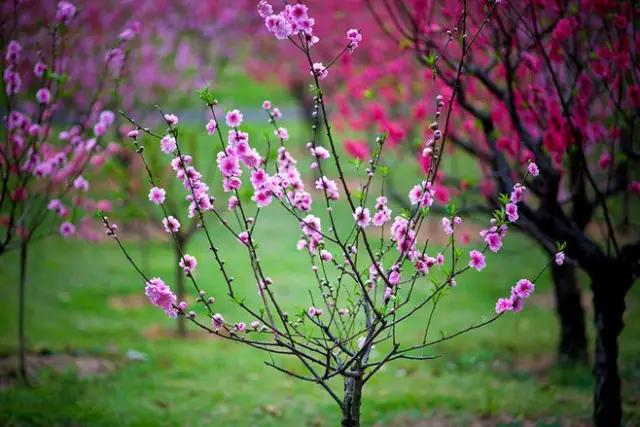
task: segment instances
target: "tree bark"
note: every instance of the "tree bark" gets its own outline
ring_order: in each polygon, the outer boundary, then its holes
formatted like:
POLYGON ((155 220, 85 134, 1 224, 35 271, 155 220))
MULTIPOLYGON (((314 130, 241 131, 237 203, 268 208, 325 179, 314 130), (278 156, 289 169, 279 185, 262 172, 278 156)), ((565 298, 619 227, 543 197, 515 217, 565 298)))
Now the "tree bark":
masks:
POLYGON ((552 263, 551 269, 555 294, 556 310, 560 325, 560 337, 558 349, 558 358, 561 363, 586 363, 588 359, 587 340, 585 328, 585 314, 581 299, 581 291, 577 281, 575 267, 566 263, 561 266, 552 263))
POLYGON ((19 358, 19 374, 22 380, 26 382, 28 381, 27 373, 26 350, 25 317, 25 295, 27 266, 27 250, 28 240, 22 240, 20 247, 19 272, 19 295, 18 318, 18 336, 19 358))
POLYGON ((344 427, 360 427, 360 413, 362 393, 363 385, 364 385, 362 372, 358 372, 354 377, 349 376, 344 378, 344 395, 342 407, 342 420, 341 425, 344 427))
POLYGON ((617 339, 624 326, 623 319, 625 308, 625 295, 632 283, 632 277, 621 272, 619 268, 606 268, 597 276, 591 276, 592 282, 595 330, 596 334, 594 370, 595 381, 594 396, 594 422, 597 427, 615 427, 621 425, 622 418, 621 383, 618 371, 618 346, 617 339))

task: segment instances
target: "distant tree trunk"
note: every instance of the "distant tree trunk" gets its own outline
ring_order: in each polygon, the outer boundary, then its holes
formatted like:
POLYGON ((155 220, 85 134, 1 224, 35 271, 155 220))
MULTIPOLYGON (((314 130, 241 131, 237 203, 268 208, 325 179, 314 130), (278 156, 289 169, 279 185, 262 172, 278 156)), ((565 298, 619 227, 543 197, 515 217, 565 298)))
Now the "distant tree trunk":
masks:
MULTIPOLYGON (((560 318, 561 328, 560 344, 558 352, 560 362, 584 362, 588 361, 585 325, 585 314, 582 305, 580 289, 577 282, 576 272, 573 266, 566 263, 562 266, 558 266, 553 262, 552 267, 556 297, 557 314, 560 318)), ((583 233, 593 216, 594 210, 587 196, 586 179, 582 165, 582 157, 577 149, 569 154, 569 177, 574 194, 571 214, 571 218, 583 233)))
MULTIPOLYGON (((179 245, 175 245, 175 264, 175 272, 176 292, 177 300, 178 302, 183 301, 185 297, 185 293, 184 272, 180 266, 178 265, 181 260, 180 250, 178 246, 179 245)), ((186 320, 185 316, 179 315, 177 318, 177 330, 178 336, 182 337, 186 337, 187 332, 186 329, 186 320)), ((182 238, 177 237, 180 235, 176 234, 176 238, 180 241, 180 245, 182 248, 183 244, 182 238)))
POLYGON ((623 319, 625 308, 625 298, 626 290, 630 288, 633 280, 631 275, 626 274, 616 265, 608 265, 596 275, 591 276, 593 293, 594 317, 596 335, 594 373, 596 382, 594 392, 594 420, 597 427, 615 427, 621 425, 622 417, 621 383, 618 371, 618 346, 617 339, 624 326, 623 319))
POLYGON ((26 285, 27 263, 27 252, 28 240, 21 240, 20 250, 19 269, 19 295, 18 318, 18 335, 19 357, 19 375, 26 383, 28 380, 27 374, 26 351, 25 317, 25 297, 26 285))
POLYGON ((360 427, 360 411, 361 407, 362 391, 364 383, 362 372, 353 377, 344 377, 344 395, 342 407, 342 427, 360 427))
POLYGON ((560 266, 553 263, 551 269, 555 294, 556 312, 560 325, 560 337, 558 349, 558 356, 561 363, 586 363, 588 359, 587 342, 585 327, 585 313, 582 305, 581 296, 581 291, 577 281, 577 276, 575 267, 567 263, 560 266))

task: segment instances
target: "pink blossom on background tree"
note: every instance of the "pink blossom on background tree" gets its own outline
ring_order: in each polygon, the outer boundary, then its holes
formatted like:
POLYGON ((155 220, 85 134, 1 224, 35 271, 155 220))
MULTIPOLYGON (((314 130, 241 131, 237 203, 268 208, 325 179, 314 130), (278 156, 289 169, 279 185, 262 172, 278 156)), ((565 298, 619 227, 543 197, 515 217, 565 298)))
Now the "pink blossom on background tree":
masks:
MULTIPOLYGON (((301 161, 291 155, 288 131, 279 125, 280 112, 266 100, 263 104, 275 137, 266 132, 264 143, 253 141, 243 129, 243 116, 241 111, 229 108, 223 120, 213 107, 218 104, 208 87, 200 92, 216 125, 203 124, 209 134, 214 133, 219 149, 216 162, 227 201, 216 200, 198 167, 198 159, 183 151, 179 122, 161 112, 167 128, 157 133, 123 112, 124 117, 136 127, 129 134, 140 157, 144 160, 143 140, 164 154, 170 161, 188 204, 186 211, 169 215, 164 197, 150 197, 159 207, 162 225, 169 231, 181 256, 179 263, 198 297, 195 308, 178 299, 164 279, 148 276, 130 255, 110 218, 103 217, 106 233, 114 239, 145 284, 145 293, 151 302, 170 317, 184 316, 203 330, 229 340, 238 341, 272 354, 267 365, 296 378, 320 385, 340 407, 343 426, 359 426, 363 387, 383 365, 397 359, 426 360, 435 357, 423 354, 426 348, 493 322, 508 312, 519 312, 534 289, 535 280, 521 279, 497 301, 494 315, 453 334, 432 338, 427 321, 423 339, 413 345, 402 345, 396 335, 397 326, 421 313, 433 315, 441 298, 455 293, 454 286, 464 286, 464 274, 473 272, 469 263, 484 265, 502 246, 512 222, 505 211, 508 203, 518 206, 525 198, 525 188, 517 183, 482 233, 487 239, 476 251, 465 255, 457 246, 456 230, 462 221, 452 206, 442 222, 448 243, 438 251, 418 236, 436 201, 433 183, 436 169, 407 194, 412 209, 405 215, 393 215, 382 192, 386 171, 380 166, 388 134, 378 136, 364 175, 356 188, 349 186, 335 138, 322 85, 332 78, 333 64, 363 41, 359 32, 345 31, 343 38, 332 47, 339 52, 325 57, 317 54, 317 47, 324 42, 315 38, 315 20, 305 5, 298 2, 278 10, 263 0, 257 9, 271 35, 292 45, 307 62, 301 73, 311 80, 313 112, 312 138, 307 147, 309 168, 320 176, 312 189, 302 180, 301 161), (295 247, 307 254, 310 262, 309 301, 297 307, 284 307, 279 299, 278 281, 267 274, 270 266, 262 264, 256 235, 261 209, 284 209, 302 235, 295 247), (206 261, 185 253, 174 233, 183 217, 196 219, 223 282, 216 290, 206 291, 198 280, 206 261), (223 259, 224 252, 245 250, 257 287, 257 305, 249 301, 235 285, 230 266, 223 259), (244 311, 246 319, 231 319, 216 309, 216 299, 226 293, 244 311), (218 237, 209 230, 214 220, 237 241, 234 246, 222 248, 215 243, 218 237), (351 223, 345 227, 337 221, 336 212, 343 207, 352 214, 351 223), (299 369, 281 366, 276 359, 290 357, 299 362, 299 369), (341 398, 330 380, 341 376, 345 388, 341 398), (319 132, 326 133, 327 148, 317 145, 319 132), (251 202, 239 196, 245 188, 252 193, 251 202), (225 217, 226 210, 234 211, 231 221, 225 217)), ((434 134, 439 131, 443 110, 449 118, 452 106, 436 96, 430 107, 435 124, 434 134)), ((151 187, 162 188, 150 168, 145 168, 151 187)), ((445 134, 448 124, 441 123, 445 134)))
MULTIPOLYGON (((116 7, 105 7, 104 1, 88 0, 76 5, 74 21, 75 32, 66 35, 64 66, 75 78, 68 86, 73 95, 65 105, 72 110, 91 101, 99 77, 103 72, 105 54, 111 56, 109 70, 112 77, 117 78, 120 88, 118 102, 129 107, 139 102, 148 103, 162 94, 171 102, 179 100, 169 98, 175 94, 193 92, 205 82, 215 80, 222 66, 237 53, 237 40, 240 35, 250 35, 259 20, 253 15, 254 2, 247 0, 234 1, 234 7, 230 7, 223 1, 161 0, 150 2, 119 1, 116 7), (128 43, 124 46, 113 46, 106 54, 102 47, 113 44, 115 38, 128 43), (133 50, 127 49, 129 45, 136 46, 133 50)), ((39 0, 21 0, 18 21, 23 48, 34 53, 41 47, 40 42, 49 30, 41 24, 56 13, 56 3, 39 0)), ((3 2, 0 8, 1 22, 13 22, 13 2, 3 2)))
MULTIPOLYGON (((26 380, 24 313, 28 244, 37 239, 57 232, 64 238, 70 238, 77 233, 84 212, 99 209, 109 210, 109 202, 93 200, 87 196, 91 186, 91 172, 99 169, 118 149, 118 145, 105 143, 106 135, 115 119, 115 113, 100 108, 111 96, 109 76, 107 70, 114 58, 109 55, 100 59, 104 72, 96 77, 100 82, 90 102, 78 107, 73 117, 67 117, 72 124, 57 120, 63 112, 61 98, 67 89, 67 83, 77 77, 66 69, 68 57, 64 48, 68 35, 73 33, 77 9, 71 2, 61 1, 41 25, 49 29, 35 44, 35 39, 29 39, 31 43, 23 44, 21 22, 3 20, 2 39, 8 42, 2 47, 3 99, 4 112, 3 141, 0 150, 0 256, 12 249, 20 249, 19 274, 19 335, 20 375, 26 380)), ((24 16, 19 2, 14 2, 14 17, 24 16)), ((122 50, 127 41, 119 40, 113 45, 122 50)))

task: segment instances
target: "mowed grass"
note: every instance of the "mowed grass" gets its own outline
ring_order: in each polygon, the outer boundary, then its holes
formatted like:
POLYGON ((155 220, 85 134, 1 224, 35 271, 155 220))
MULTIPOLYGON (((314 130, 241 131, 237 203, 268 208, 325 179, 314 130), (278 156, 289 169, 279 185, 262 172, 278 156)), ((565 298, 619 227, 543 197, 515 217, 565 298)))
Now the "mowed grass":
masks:
MULTIPOLYGON (((0 424, 9 425, 275 426, 339 425, 338 407, 319 386, 290 378, 264 365, 270 357, 250 347, 207 335, 191 326, 188 340, 174 337, 175 322, 145 301, 142 282, 111 240, 96 244, 55 239, 39 242, 30 252, 27 297, 27 328, 29 351, 103 358, 115 362, 116 370, 105 374, 80 378, 71 366, 64 374, 42 369, 32 388, 11 383, 0 389, 0 424), (144 361, 136 361, 126 357, 132 350, 144 354, 144 361)), ((536 292, 520 315, 507 315, 490 325, 427 350, 440 358, 423 362, 397 361, 385 367, 366 385, 363 406, 363 425, 394 425, 438 417, 463 426, 479 416, 517 426, 529 419, 547 427, 565 421, 580 422, 590 418, 592 381, 589 367, 556 367, 553 363, 558 331, 548 273, 538 281, 536 292)), ((533 242, 511 233, 500 256, 488 257, 488 266, 483 272, 464 275, 437 308, 431 336, 462 330, 492 314, 496 298, 505 295, 518 278, 535 276, 548 261, 533 242)), ((299 235, 297 224, 283 209, 273 206, 261 212, 256 232, 262 264, 274 282, 272 289, 290 314, 310 305, 307 289, 315 287, 306 256, 294 248, 299 235)), ((640 422, 640 315, 640 292, 634 288, 629 296, 625 330, 620 339, 626 413, 630 424, 640 422)), ((0 257, 0 354, 15 354, 17 330, 17 253, 0 257)), ((198 257, 197 280, 217 299, 216 308, 229 322, 250 321, 226 296, 226 288, 201 235, 189 243, 188 252, 198 257)), ((243 248, 212 218, 209 222, 215 243, 221 248, 239 294, 254 304, 259 297, 243 248)), ((128 250, 149 276, 160 276, 173 285, 174 266, 173 249, 168 241, 155 239, 145 242, 124 237, 128 250)), ((286 105, 288 97, 275 98, 260 85, 245 85, 246 90, 220 94, 220 100, 231 104, 259 106, 264 97, 286 105)), ((421 341, 427 316, 425 309, 398 330, 399 343, 407 346, 421 341)), ((419 173, 414 162, 391 161, 395 182, 404 195, 419 173)), ((285 123, 292 136, 290 142, 297 157, 302 159, 308 133, 298 124, 285 123)), ((457 168, 466 179, 476 179, 475 163, 461 155, 457 161, 444 167, 457 168)), ((247 124, 255 128, 251 143, 263 150, 266 144, 260 132, 272 130, 266 125, 247 124)), ((351 227, 351 212, 336 210, 339 229, 351 227)), ((213 162, 213 152, 200 156, 199 169, 206 172, 213 162)), ((124 201, 110 217, 121 223, 130 201, 124 201)), ((432 285, 421 280, 416 293, 426 294, 432 285)), ((204 133, 201 125, 193 125, 185 135, 204 133)), ((277 359, 283 366, 300 370, 293 361, 277 359)), ((315 213, 322 216, 320 200, 316 200, 315 213)), ((379 358, 387 347, 381 346, 373 354, 379 358)), ((343 386, 334 381, 331 385, 339 392, 343 386)), ((215 191, 221 205, 226 201, 215 191)), ((349 165, 349 179, 355 174, 349 165)), ((335 177, 332 168, 326 174, 335 177)))
MULTIPOLYGON (((0 421, 9 425, 292 425, 336 425, 339 421, 337 407, 319 386, 293 379, 263 365, 268 356, 250 347, 209 336, 190 327, 194 334, 187 340, 171 337, 175 323, 149 304, 113 304, 125 296, 135 301, 143 294, 143 283, 112 242, 97 243, 43 241, 30 253, 27 327, 31 351, 68 352, 98 356, 115 361, 118 369, 108 374, 79 379, 71 369, 65 374, 41 371, 33 388, 12 385, 0 392, 0 421), (124 356, 130 349, 146 354, 146 361, 131 361, 124 356), (157 334, 158 327, 169 333, 157 334)), ((518 420, 543 419, 549 426, 561 419, 585 420, 589 418, 592 382, 588 368, 554 368, 538 362, 553 357, 557 335, 548 275, 544 275, 526 309, 518 315, 509 315, 484 328, 428 350, 441 358, 422 362, 398 362, 387 366, 366 386, 363 408, 364 425, 387 424, 444 414, 461 423, 475 417, 498 417, 506 415, 518 425, 518 420)), ((434 331, 454 332, 491 314, 496 297, 506 293, 511 283, 523 276, 533 276, 546 261, 535 245, 517 235, 510 236, 502 256, 489 258, 489 266, 481 273, 465 275, 437 308, 434 331)), ((309 305, 307 289, 313 282, 304 256, 295 250, 298 231, 279 207, 262 211, 258 232, 262 262, 274 281, 273 289, 289 312, 309 305)), ((621 359, 627 415, 638 422, 640 326, 638 318, 638 293, 635 289, 629 298, 625 332, 621 338, 621 359)), ((0 273, 0 325, 0 352, 9 353, 16 349, 16 253, 3 258, 0 273)), ((225 295, 224 285, 210 260, 204 240, 199 237, 191 243, 188 251, 199 258, 198 279, 217 299, 216 308, 230 321, 248 321, 225 295)), ((211 228, 234 277, 237 292, 251 300, 258 296, 240 246, 219 227, 211 228)), ((127 241, 133 258, 148 266, 148 274, 164 277, 173 283, 173 254, 168 242, 127 241)), ((408 344, 420 341, 427 313, 422 312, 414 321, 405 323, 399 332, 400 342, 408 344)), ((337 213, 343 222, 350 220, 345 212, 337 213)), ((284 366, 297 367, 289 362, 283 361, 284 366)))

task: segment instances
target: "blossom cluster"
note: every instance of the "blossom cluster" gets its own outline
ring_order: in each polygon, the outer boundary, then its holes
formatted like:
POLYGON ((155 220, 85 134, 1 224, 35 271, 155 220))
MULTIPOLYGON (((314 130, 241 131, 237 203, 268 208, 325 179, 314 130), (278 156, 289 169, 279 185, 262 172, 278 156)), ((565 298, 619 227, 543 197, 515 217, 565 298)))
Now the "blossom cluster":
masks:
MULTIPOLYGON (((307 248, 311 253, 315 252, 317 248, 322 242, 323 235, 322 234, 321 219, 314 215, 308 214, 300 223, 300 227, 305 238, 298 240, 297 248, 300 250, 307 248)), ((328 258, 325 254, 324 258, 327 260, 328 258)))
POLYGON ((376 200, 375 208, 375 212, 373 216, 372 221, 373 225, 379 227, 383 225, 388 222, 391 218, 392 211, 387 205, 387 198, 384 196, 379 196, 376 200))
POLYGON ((409 199, 411 204, 419 206, 421 208, 429 207, 433 204, 435 192, 434 193, 433 184, 430 182, 425 180, 420 184, 414 186, 411 190, 409 194, 409 199))
POLYGON ((535 285, 528 279, 520 279, 511 289, 511 294, 509 298, 499 298, 495 308, 497 315, 507 311, 519 312, 523 308, 525 299, 531 295, 535 289, 535 285))
MULTIPOLYGON (((490 220, 490 227, 480 231, 480 235, 486 244, 486 248, 495 253, 499 252, 503 245, 503 239, 506 235, 508 230, 507 222, 515 222, 519 219, 518 212, 518 203, 523 202, 525 198, 526 189, 521 183, 516 183, 513 187, 511 193, 508 197, 502 211, 497 217, 490 220)), ((506 311, 512 311, 517 312, 521 311, 524 304, 524 300, 534 291, 535 285, 527 279, 521 279, 517 283, 511 290, 511 295, 507 298, 499 298, 496 304, 496 313, 500 314, 506 311)), ((484 251, 474 250, 469 251, 469 267, 481 272, 486 266, 486 262, 484 251)), ((564 260, 564 254, 560 251, 555 258, 556 263, 561 264, 564 260)), ((529 174, 537 173, 537 169, 531 167, 535 163, 530 163, 528 169, 529 174)), ((442 221, 446 231, 451 226, 442 221)))
POLYGON ((21 45, 15 40, 11 40, 7 46, 5 58, 7 63, 3 76, 7 95, 10 96, 17 94, 21 87, 21 78, 18 70, 17 69, 22 49, 21 45))
MULTIPOLYGON (((508 229, 506 221, 500 221, 493 217, 490 221, 490 227, 480 231, 480 235, 484 240, 491 251, 496 253, 502 248, 503 244, 502 240, 506 236, 508 229)), ((504 207, 505 219, 509 222, 515 222, 519 219, 518 210, 518 204, 524 200, 526 189, 522 184, 516 183, 513 188, 511 193, 504 207)))
POLYGON ((320 40, 313 33, 313 27, 316 21, 308 15, 308 9, 306 5, 300 3, 293 5, 285 5, 285 8, 277 14, 273 14, 273 7, 265 0, 259 2, 258 9, 260 16, 264 18, 266 27, 277 38, 283 40, 296 35, 303 35, 311 45, 316 43, 320 40))
POLYGON ((362 40, 362 36, 359 30, 357 29, 351 29, 347 31, 347 38, 349 42, 349 48, 350 52, 353 52, 359 45, 359 44, 362 40))
POLYGON ((325 176, 323 176, 315 181, 315 188, 322 191, 326 193, 326 197, 330 200, 338 200, 340 197, 338 187, 336 181, 330 179, 325 176))
MULTIPOLYGON (((7 127, 10 133, 10 145, 8 154, 10 159, 24 159, 18 172, 21 176, 27 174, 36 178, 35 185, 46 182, 51 184, 47 187, 49 194, 58 194, 49 200, 47 208, 61 218, 67 217, 71 210, 59 199, 65 195, 68 187, 85 192, 89 190, 89 182, 81 175, 88 163, 95 167, 100 166, 120 150, 116 144, 109 144, 105 150, 98 144, 98 140, 112 124, 114 115, 111 111, 101 111, 94 127, 94 135, 88 138, 83 135, 83 126, 75 125, 68 130, 61 131, 57 136, 57 142, 50 137, 51 123, 45 118, 53 116, 53 110, 44 107, 43 113, 36 117, 18 110, 12 110, 7 117, 7 127)), ((27 200, 29 195, 26 187, 16 187, 12 197, 14 201, 27 200)), ((75 233, 75 226, 66 220, 60 227, 60 233, 65 237, 69 237, 75 233)), ((83 199, 77 198, 72 202, 76 205, 83 203, 83 199)), ((11 42, 14 46, 18 43, 11 42)))
POLYGON ((147 281, 145 288, 145 294, 154 305, 165 310, 166 314, 170 317, 176 317, 177 313, 175 306, 176 300, 176 296, 164 282, 161 278, 152 278, 147 281))

